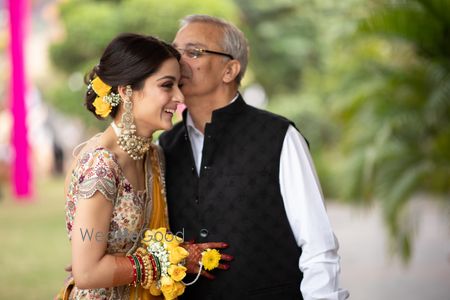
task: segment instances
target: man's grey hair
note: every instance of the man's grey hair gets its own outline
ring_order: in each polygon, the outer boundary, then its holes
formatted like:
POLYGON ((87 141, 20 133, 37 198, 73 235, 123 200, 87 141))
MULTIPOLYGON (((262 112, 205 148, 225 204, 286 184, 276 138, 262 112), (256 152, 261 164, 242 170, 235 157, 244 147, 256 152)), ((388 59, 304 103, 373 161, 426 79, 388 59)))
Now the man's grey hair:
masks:
POLYGON ((188 24, 197 22, 202 23, 206 23, 215 25, 223 31, 223 36, 222 45, 223 51, 233 56, 240 64, 240 71, 235 80, 239 86, 247 68, 248 60, 248 56, 249 48, 247 40, 241 30, 240 30, 234 25, 229 22, 219 18, 211 16, 205 15, 189 15, 180 20, 180 26, 182 27, 188 24))

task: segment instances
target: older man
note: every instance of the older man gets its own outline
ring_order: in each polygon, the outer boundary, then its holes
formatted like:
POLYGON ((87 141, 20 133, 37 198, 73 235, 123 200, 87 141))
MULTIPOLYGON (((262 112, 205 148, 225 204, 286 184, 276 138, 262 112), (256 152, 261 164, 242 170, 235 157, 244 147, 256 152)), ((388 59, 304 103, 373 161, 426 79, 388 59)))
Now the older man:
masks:
POLYGON ((186 239, 194 239, 199 242, 215 241, 226 241, 230 245, 226 252, 236 257, 228 271, 213 271, 216 279, 210 282, 204 278, 194 285, 187 288, 183 299, 260 299, 346 299, 349 292, 338 288, 339 258, 337 254, 338 244, 332 231, 325 209, 321 191, 305 140, 296 129, 293 123, 282 117, 247 105, 238 90, 247 65, 248 49, 247 41, 241 31, 231 24, 218 18, 202 15, 193 15, 184 18, 173 43, 182 54, 182 89, 188 109, 183 114, 183 121, 161 136, 160 141, 166 156, 166 177, 171 227, 173 231, 184 230, 186 239))

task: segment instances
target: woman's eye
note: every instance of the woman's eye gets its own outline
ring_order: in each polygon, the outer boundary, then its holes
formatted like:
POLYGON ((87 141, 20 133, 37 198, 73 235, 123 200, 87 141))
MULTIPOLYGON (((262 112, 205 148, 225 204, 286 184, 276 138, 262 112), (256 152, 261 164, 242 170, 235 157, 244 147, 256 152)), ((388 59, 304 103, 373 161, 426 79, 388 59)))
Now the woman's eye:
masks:
POLYGON ((164 83, 162 86, 163 88, 170 89, 174 86, 174 83, 172 82, 167 82, 169 83, 164 83))

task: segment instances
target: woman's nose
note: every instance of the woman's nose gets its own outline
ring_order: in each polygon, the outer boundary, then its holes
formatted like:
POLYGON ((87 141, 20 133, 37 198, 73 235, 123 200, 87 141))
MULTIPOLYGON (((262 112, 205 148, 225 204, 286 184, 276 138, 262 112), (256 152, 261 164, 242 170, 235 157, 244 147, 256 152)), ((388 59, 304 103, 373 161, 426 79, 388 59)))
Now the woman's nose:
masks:
POLYGON ((178 86, 176 93, 174 94, 173 101, 181 103, 184 103, 184 96, 181 91, 179 87, 178 86))

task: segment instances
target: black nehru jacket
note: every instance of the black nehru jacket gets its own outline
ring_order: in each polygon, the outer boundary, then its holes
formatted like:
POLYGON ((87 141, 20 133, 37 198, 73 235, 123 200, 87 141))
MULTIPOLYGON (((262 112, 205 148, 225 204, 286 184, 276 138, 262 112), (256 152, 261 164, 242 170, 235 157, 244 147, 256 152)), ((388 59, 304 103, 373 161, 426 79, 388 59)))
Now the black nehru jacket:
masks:
POLYGON ((184 232, 185 241, 194 239, 197 243, 223 241, 231 246, 222 252, 235 256, 228 271, 213 270, 216 279, 212 281, 202 277, 196 284, 187 287, 182 299, 202 300, 243 299, 281 299, 285 300, 302 299, 300 292, 300 282, 302 278, 298 265, 301 250, 296 243, 286 215, 279 185, 279 170, 280 156, 286 131, 291 123, 283 117, 248 106, 240 96, 231 104, 213 112, 212 122, 206 125, 200 175, 197 173, 185 122, 181 122, 160 137, 160 145, 164 148, 166 163, 166 180, 170 223, 172 232, 184 232))

